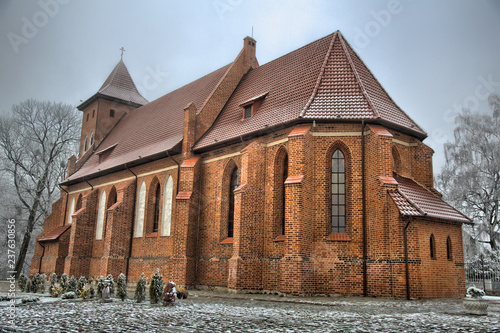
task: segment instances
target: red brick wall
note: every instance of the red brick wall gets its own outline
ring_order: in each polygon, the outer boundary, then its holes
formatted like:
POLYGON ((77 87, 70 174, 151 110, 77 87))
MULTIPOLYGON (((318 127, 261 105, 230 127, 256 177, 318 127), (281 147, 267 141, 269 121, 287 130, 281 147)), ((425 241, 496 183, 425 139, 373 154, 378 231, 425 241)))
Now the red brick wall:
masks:
MULTIPOLYGON (((177 154, 176 161, 182 165, 178 173, 176 162, 168 158, 132 168, 138 179, 126 170, 92 180, 93 192, 85 182, 69 187, 70 197, 84 193, 83 208, 75 214, 64 272, 71 274, 96 276, 110 273, 115 276, 124 271, 129 262, 128 281, 137 281, 142 271, 149 277, 159 268, 165 279, 174 280, 180 285, 198 285, 218 286, 241 290, 267 290, 294 293, 319 293, 353 295, 363 295, 363 229, 361 124, 342 123, 295 126, 248 141, 203 153, 187 160, 177 154), (347 183, 346 187, 347 221, 345 234, 331 234, 330 158, 337 148, 345 154, 347 183), (165 179, 169 175, 174 179, 174 195, 171 235, 163 237, 150 232, 154 206, 152 200, 156 184, 160 184, 162 196, 165 179), (108 195, 114 185, 117 191, 117 203, 107 210, 105 234, 103 241, 95 241, 95 222, 100 191, 105 190, 108 195), (135 221, 135 192, 143 179, 147 186, 147 197, 144 237, 130 239, 135 221), (234 167, 239 168, 240 182, 235 197, 235 232, 232 240, 227 239, 228 193, 230 175, 234 167), (289 170, 286 184, 285 237, 281 237, 282 201, 281 162, 286 152, 289 160, 289 170)), ((426 186, 432 186, 432 150, 407 135, 368 125, 365 129, 365 168, 368 295, 379 296, 406 297, 406 287, 403 236, 407 220, 401 216, 387 192, 395 187, 381 182, 380 177, 392 177, 394 150, 399 155, 400 173, 426 186)), ((460 225, 416 218, 408 228, 411 297, 461 297, 464 286, 460 225), (438 257, 435 261, 426 257, 430 231, 435 233, 438 257), (454 251, 452 263, 445 258, 446 234, 451 236, 454 251)), ((46 223, 46 231, 58 220, 64 207, 62 200, 46 223)))

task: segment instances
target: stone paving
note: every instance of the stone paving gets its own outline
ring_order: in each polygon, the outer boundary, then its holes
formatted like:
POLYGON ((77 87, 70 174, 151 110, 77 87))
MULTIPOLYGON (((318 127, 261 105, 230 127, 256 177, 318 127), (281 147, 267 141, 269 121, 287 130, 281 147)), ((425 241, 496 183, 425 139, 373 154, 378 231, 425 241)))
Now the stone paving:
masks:
MULTIPOLYGON (((16 306, 15 328, 9 325, 7 316, 10 309, 5 302, 0 308, 0 332, 500 332, 500 301, 496 300, 490 301, 488 316, 465 315, 461 300, 454 299, 438 300, 402 300, 354 297, 345 298, 323 297, 282 297, 270 295, 229 294, 220 292, 200 291, 193 291, 188 299, 180 300, 172 307, 165 307, 147 302, 138 304, 131 300, 123 301, 116 299, 111 303, 101 303, 97 301, 67 300, 57 300, 42 296, 40 303, 20 304, 16 306)), ((20 298, 25 295, 18 293, 20 298)))

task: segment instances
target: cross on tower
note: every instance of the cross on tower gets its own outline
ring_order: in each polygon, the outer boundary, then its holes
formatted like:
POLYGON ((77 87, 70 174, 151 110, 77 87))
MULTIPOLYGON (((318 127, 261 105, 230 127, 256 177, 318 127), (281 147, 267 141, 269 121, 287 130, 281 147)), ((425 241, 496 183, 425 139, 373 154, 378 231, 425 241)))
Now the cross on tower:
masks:
POLYGON ((123 47, 120 48, 121 52, 121 60, 123 58, 123 54, 125 50, 123 47))

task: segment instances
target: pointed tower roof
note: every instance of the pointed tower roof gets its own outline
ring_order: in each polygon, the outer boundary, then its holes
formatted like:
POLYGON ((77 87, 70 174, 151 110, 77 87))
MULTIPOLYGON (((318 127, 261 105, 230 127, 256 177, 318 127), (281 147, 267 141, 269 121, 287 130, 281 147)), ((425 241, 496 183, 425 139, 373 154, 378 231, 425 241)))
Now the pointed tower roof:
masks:
POLYGON ((134 105, 138 107, 147 104, 148 102, 138 91, 122 59, 120 60, 108 77, 97 93, 77 107, 80 111, 99 97, 116 100, 126 104, 134 105))
POLYGON ((359 121, 364 120, 368 123, 377 123, 412 135, 423 140, 427 135, 391 98, 367 67, 338 31, 250 71, 240 84, 212 127, 195 145, 195 149, 203 150, 216 145, 222 145, 231 141, 241 140, 245 136, 272 130, 283 125, 302 122, 306 119, 332 121, 359 121), (247 101, 262 94, 266 95, 259 108, 250 118, 242 120, 242 106, 247 101))
POLYGON ((331 45, 319 74, 316 86, 309 100, 301 114, 302 118, 321 119, 378 119, 384 122, 416 132, 417 136, 426 136, 425 132, 395 103, 368 68, 345 40, 338 30, 333 36, 331 45))

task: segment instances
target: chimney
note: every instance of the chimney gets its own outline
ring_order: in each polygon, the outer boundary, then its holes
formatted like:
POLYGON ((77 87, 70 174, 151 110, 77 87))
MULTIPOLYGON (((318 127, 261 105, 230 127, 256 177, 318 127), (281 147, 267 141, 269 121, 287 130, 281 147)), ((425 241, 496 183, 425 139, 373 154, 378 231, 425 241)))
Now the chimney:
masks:
POLYGON ((244 42, 243 51, 244 49, 245 62, 244 67, 247 68, 257 68, 259 65, 256 58, 256 40, 251 37, 248 36, 244 38, 244 42))

